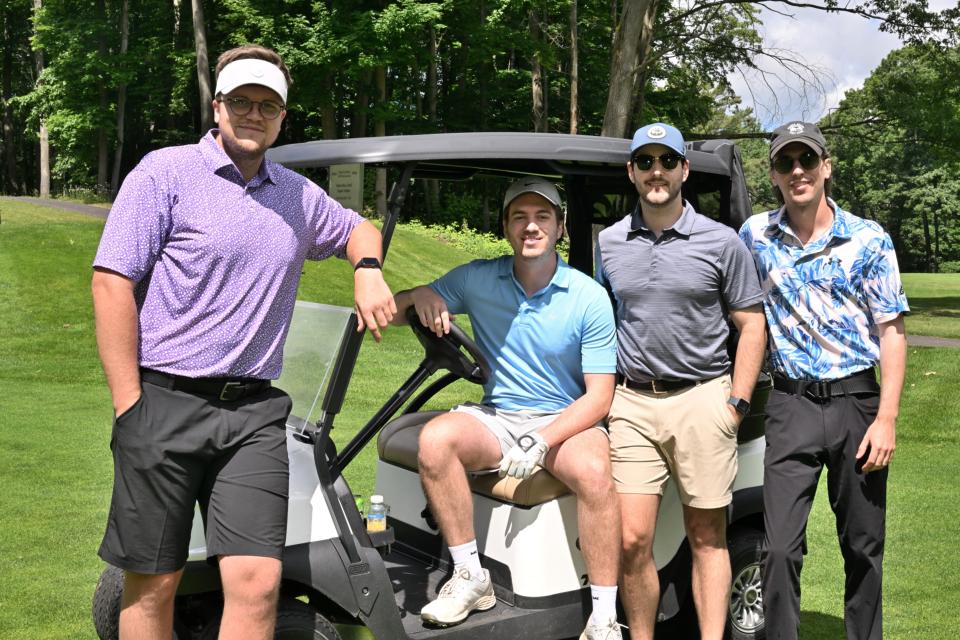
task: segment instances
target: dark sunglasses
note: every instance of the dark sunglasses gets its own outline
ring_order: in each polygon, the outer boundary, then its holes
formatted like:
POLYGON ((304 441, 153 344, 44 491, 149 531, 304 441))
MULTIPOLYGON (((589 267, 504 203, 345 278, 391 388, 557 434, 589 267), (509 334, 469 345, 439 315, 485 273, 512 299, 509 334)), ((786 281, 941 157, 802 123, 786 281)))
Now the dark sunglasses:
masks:
POLYGON ((807 150, 797 157, 793 157, 788 155, 779 155, 775 157, 772 164, 773 168, 777 173, 785 175, 791 173, 797 160, 803 169, 809 171, 815 169, 820 163, 821 159, 819 155, 811 150, 807 150))
POLYGON ((638 171, 648 171, 652 169, 654 162, 658 160, 663 169, 668 171, 674 169, 683 161, 684 157, 675 153, 666 153, 659 156, 654 156, 646 154, 640 154, 633 156, 631 160, 638 171))
POLYGON ((253 101, 245 97, 224 97, 220 100, 226 103, 231 113, 238 116, 244 116, 250 113, 254 105, 258 105, 260 114, 267 120, 273 120, 280 116, 285 107, 282 105, 269 100, 261 101, 253 101))

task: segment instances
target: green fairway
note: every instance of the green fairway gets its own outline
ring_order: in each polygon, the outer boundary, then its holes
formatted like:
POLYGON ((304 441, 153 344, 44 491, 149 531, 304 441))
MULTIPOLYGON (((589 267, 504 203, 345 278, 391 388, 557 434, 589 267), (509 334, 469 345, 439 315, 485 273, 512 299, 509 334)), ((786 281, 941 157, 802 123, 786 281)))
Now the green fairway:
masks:
MULTIPOLYGON (((0 639, 93 639, 89 601, 102 563, 95 554, 105 522, 113 474, 109 449, 111 406, 95 349, 89 288, 90 268, 103 223, 97 219, 4 200, 0 201, 0 392, 0 475, 3 511, 0 520, 0 639)), ((960 462, 960 395, 955 391, 960 369, 960 352, 946 349, 911 349, 907 384, 901 415, 896 459, 891 470, 885 591, 886 637, 901 640, 951 638, 960 600, 960 565, 951 542, 960 514, 955 497, 955 470, 960 462)), ((367 337, 334 437, 341 447, 411 372, 423 354, 409 329, 389 328, 381 345, 367 337)), ((825 487, 821 487, 809 528, 810 551, 803 578, 803 638, 829 640, 842 637, 842 569, 825 487)), ((384 270, 394 291, 426 281, 472 256, 400 227, 384 270)), ((343 261, 306 264, 301 298, 350 307, 352 271, 343 261)), ((919 301, 942 300, 925 309, 955 310, 960 296, 960 276, 907 275, 904 280, 915 311, 919 301)), ((374 450, 370 446, 346 473, 355 493, 368 496, 373 486, 374 450)), ((478 396, 476 388, 460 382, 435 401, 437 407, 478 396)), ((917 313, 907 321, 911 332, 924 333, 910 323, 923 316, 917 313)), ((936 327, 946 316, 933 314, 936 327)))
POLYGON ((960 338, 960 274, 930 274, 912 273, 903 275, 903 280, 912 314, 906 318, 906 327, 909 334, 927 335, 951 338, 960 338))

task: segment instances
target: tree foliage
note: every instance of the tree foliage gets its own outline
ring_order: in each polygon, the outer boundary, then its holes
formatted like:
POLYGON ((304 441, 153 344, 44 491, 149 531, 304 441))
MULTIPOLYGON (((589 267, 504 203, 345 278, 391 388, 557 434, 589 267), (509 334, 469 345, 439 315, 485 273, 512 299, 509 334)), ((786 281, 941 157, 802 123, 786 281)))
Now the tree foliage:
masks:
POLYGON ((892 234, 904 270, 937 271, 941 263, 960 259, 960 48, 943 49, 935 44, 908 45, 888 55, 867 80, 862 90, 849 92, 831 121, 824 122, 836 157, 834 182, 837 199, 861 215, 877 220, 892 234))
MULTIPOLYGON (((40 122, 49 130, 54 193, 72 185, 109 192, 144 154, 161 146, 194 142, 211 107, 200 96, 193 9, 203 9, 211 79, 217 54, 233 46, 253 41, 272 47, 284 57, 294 78, 287 116, 278 143, 353 136, 487 130, 568 132, 575 113, 578 134, 629 136, 636 126, 660 118, 690 133, 760 135, 761 128, 751 111, 740 107, 726 80, 732 69, 753 66, 761 59, 783 53, 764 49, 758 33, 760 7, 781 12, 815 10, 853 13, 875 19, 907 41, 942 43, 957 34, 958 8, 932 13, 924 0, 765 0, 757 3, 738 0, 577 0, 575 24, 570 24, 574 0, 195 0, 45 0, 35 12, 33 0, 0 0, 0 17, 3 21, 2 80, 3 96, 2 193, 28 193, 37 191, 40 122), (121 50, 122 14, 129 3, 129 47, 121 50), (570 82, 575 59, 577 83, 570 82)), ((925 145, 931 171, 949 160, 948 148, 956 148, 956 96, 944 88, 930 103, 922 103, 923 85, 935 90, 952 69, 931 50, 919 77, 913 77, 913 57, 886 62, 884 87, 866 88, 844 110, 854 118, 893 121, 941 142, 942 149, 925 145), (891 96, 899 91, 917 97, 910 106, 891 96)), ((491 196, 481 184, 446 193, 437 184, 414 196, 423 221, 490 227, 491 196)), ((769 203, 762 140, 742 143, 754 202, 769 203)), ((878 136, 895 135, 879 125, 864 125, 878 136)), ((867 206, 867 194, 843 187, 867 206)))

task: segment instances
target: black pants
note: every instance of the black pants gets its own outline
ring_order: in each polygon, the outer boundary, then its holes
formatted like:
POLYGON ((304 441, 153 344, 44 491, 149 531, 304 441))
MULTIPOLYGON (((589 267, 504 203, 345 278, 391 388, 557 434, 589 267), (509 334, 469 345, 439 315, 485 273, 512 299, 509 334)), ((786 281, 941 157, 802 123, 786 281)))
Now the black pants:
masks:
POLYGON ((773 390, 767 405, 765 468, 763 495, 765 530, 763 592, 767 638, 791 640, 798 638, 800 606, 800 574, 803 562, 804 534, 822 467, 827 466, 829 501, 836 518, 836 527, 845 568, 845 625, 848 640, 876 640, 882 638, 882 564, 884 544, 887 468, 864 475, 859 469, 855 456, 863 436, 876 415, 879 402, 878 394, 842 396, 820 401, 773 390))

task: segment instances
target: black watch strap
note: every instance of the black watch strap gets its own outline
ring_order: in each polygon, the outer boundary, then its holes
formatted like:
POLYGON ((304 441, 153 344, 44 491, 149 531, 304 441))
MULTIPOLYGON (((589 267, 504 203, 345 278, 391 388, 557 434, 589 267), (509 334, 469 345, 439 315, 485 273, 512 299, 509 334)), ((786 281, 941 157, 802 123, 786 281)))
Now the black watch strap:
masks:
POLYGON ((738 413, 742 416, 748 415, 751 407, 750 402, 744 399, 732 396, 728 400, 728 404, 732 405, 738 413))
POLYGON ((374 257, 362 257, 355 265, 355 271, 362 268, 381 269, 382 267, 381 263, 379 259, 374 257))

